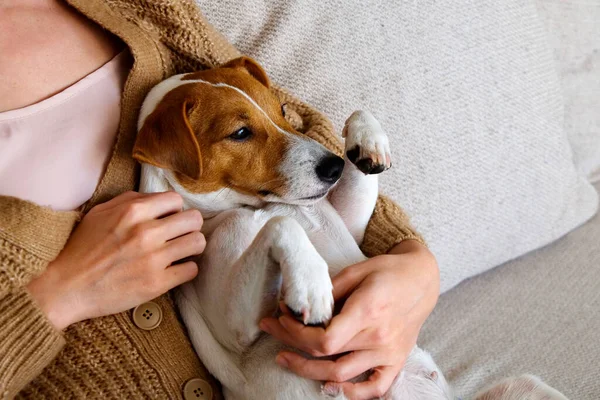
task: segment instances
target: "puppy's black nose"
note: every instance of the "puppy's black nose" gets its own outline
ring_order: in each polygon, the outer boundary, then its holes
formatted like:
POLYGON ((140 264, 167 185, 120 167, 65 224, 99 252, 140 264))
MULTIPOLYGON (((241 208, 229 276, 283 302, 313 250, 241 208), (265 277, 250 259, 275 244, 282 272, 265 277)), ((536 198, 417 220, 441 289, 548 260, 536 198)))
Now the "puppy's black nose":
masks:
POLYGON ((324 158, 320 161, 316 168, 317 175, 321 181, 328 183, 335 183, 340 177, 342 173, 344 165, 344 160, 338 156, 332 155, 324 158))

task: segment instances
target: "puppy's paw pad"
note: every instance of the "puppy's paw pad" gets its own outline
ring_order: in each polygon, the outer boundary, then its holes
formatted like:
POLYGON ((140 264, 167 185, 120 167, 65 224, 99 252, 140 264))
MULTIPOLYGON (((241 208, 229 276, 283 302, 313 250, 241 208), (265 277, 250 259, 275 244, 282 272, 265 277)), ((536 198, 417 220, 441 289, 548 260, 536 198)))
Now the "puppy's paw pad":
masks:
POLYGON ((356 146, 352 149, 347 151, 346 154, 349 160, 362 172, 366 174, 378 174, 390 168, 392 164, 389 160, 382 163, 378 163, 378 161, 374 161, 374 158, 369 156, 361 156, 361 150, 360 146, 356 146))
POLYGON ((291 315, 292 316, 297 320, 303 323, 308 326, 325 328, 326 327, 326 323, 325 322, 315 323, 307 323, 303 322, 306 321, 310 319, 310 315, 308 310, 304 309, 300 311, 293 310, 290 306, 286 304, 286 306, 288 309, 291 315))
POLYGON ((347 120, 343 131, 343 135, 346 139, 345 146, 346 155, 350 161, 358 167, 364 174, 378 174, 390 168, 392 164, 388 138, 378 121, 368 112, 364 111, 356 111, 347 120))

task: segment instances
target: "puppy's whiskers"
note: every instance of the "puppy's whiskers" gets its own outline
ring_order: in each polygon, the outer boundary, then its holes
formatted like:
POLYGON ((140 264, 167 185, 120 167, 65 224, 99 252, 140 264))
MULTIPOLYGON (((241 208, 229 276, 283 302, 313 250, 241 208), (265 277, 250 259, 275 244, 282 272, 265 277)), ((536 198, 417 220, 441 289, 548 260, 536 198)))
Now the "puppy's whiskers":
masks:
MULTIPOLYGON (((228 184, 220 190, 219 191, 215 197, 214 196, 213 202, 217 202, 218 199, 221 194, 228 189, 230 189, 232 188, 232 184, 228 184)), ((229 191, 226 192, 229 193, 229 191)))
MULTIPOLYGON (((267 187, 266 186, 274 182, 280 181, 282 179, 280 178, 275 178, 273 179, 263 183, 258 187, 257 191, 259 191, 267 189, 267 187)), ((277 186, 280 187, 281 187, 281 185, 277 186)))

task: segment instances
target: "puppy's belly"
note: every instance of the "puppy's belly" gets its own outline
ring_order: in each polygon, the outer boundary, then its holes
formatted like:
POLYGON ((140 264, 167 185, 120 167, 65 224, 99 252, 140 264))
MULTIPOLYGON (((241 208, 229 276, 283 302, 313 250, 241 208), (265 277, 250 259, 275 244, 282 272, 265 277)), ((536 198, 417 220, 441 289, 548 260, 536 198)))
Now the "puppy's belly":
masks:
POLYGON ((326 398, 321 393, 321 386, 319 382, 302 378, 278 366, 275 362, 275 357, 279 351, 286 349, 281 343, 266 335, 262 335, 260 339, 246 352, 242 360, 242 369, 247 379, 248 384, 238 392, 226 388, 224 394, 228 400, 321 400, 326 398))
MULTIPOLYGON (((273 217, 282 216, 294 218, 304 229, 313 245, 329 266, 330 275, 334 276, 345 267, 366 259, 338 214, 328 201, 324 200, 311 207, 301 207, 282 204, 272 204, 260 210, 241 209, 233 212, 218 225, 209 235, 206 250, 201 259, 200 272, 192 284, 196 287, 197 304, 215 339, 226 348, 240 356, 238 368, 246 379, 246 384, 228 386, 226 380, 219 376, 219 368, 211 368, 213 354, 199 354, 214 375, 223 382, 226 399, 268 400, 272 394, 274 400, 323 399, 319 382, 304 379, 281 368, 275 362, 276 354, 285 348, 282 344, 266 334, 262 334, 250 347, 236 350, 235 336, 230 332, 224 319, 226 299, 221 299, 228 275, 226 270, 231 267, 253 240, 260 229, 273 217)), ((195 326, 187 318, 203 318, 198 314, 185 316, 182 312, 187 328, 195 326)))

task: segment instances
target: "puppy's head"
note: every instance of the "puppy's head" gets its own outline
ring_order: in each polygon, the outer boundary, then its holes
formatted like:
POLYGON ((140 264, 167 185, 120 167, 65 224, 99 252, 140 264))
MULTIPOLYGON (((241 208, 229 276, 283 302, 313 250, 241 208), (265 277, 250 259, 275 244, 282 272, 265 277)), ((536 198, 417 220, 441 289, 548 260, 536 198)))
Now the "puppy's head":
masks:
POLYGON ((192 196, 217 192, 227 189, 244 196, 269 202, 282 202, 296 204, 308 204, 324 197, 341 175, 344 161, 319 144, 294 130, 285 118, 285 108, 269 89, 269 81, 263 69, 253 60, 243 57, 231 61, 220 68, 193 73, 174 76, 156 86, 148 95, 141 110, 134 156, 137 160, 168 171, 171 181, 192 196))

